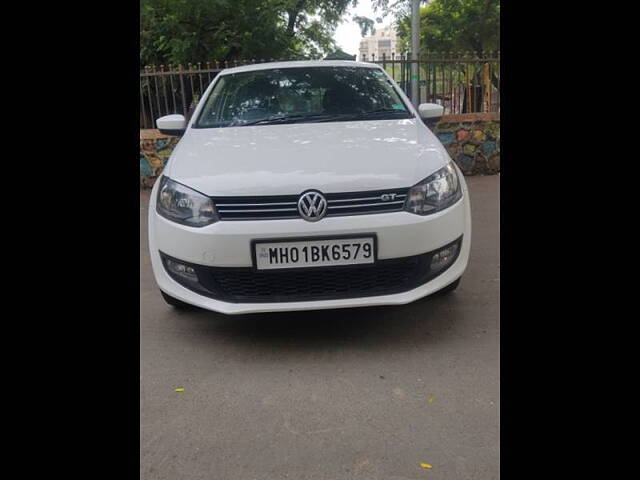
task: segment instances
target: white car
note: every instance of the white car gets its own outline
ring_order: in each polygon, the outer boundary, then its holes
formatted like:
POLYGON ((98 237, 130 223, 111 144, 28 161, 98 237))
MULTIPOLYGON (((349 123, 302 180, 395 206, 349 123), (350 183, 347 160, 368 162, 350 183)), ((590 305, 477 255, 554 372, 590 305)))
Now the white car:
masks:
POLYGON ((205 91, 188 124, 182 115, 170 115, 156 120, 162 133, 182 136, 151 193, 149 213, 149 245, 154 276, 165 300, 175 307, 190 305, 229 314, 406 304, 436 292, 454 290, 467 266, 471 239, 470 203, 465 179, 440 142, 424 123, 442 117, 442 106, 422 103, 417 111, 396 83, 378 65, 351 61, 306 61, 266 63, 227 69, 219 73, 205 91))

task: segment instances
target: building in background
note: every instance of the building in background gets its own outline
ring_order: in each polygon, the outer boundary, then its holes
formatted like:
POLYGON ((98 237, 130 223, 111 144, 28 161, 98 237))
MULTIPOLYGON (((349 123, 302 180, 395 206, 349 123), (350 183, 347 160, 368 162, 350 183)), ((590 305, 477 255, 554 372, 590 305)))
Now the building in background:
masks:
POLYGON ((359 51, 361 60, 366 61, 381 59, 385 55, 388 59, 394 54, 399 54, 396 50, 397 38, 395 29, 390 26, 379 29, 376 29, 375 33, 371 36, 365 37, 360 41, 359 51))

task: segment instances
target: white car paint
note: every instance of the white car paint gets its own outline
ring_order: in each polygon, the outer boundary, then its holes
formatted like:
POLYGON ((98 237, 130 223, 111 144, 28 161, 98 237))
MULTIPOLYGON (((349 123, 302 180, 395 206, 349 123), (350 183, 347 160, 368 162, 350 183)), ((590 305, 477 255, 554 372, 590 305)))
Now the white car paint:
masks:
POLYGON ((418 110, 421 118, 424 119, 432 119, 430 118, 438 119, 442 117, 444 113, 444 107, 436 104, 427 103, 425 104, 420 104, 418 110))
POLYGON ((209 196, 297 194, 307 189, 317 188, 326 193, 372 190, 411 186, 442 167, 448 160, 448 156, 433 133, 417 119, 292 124, 202 129, 190 129, 176 147, 166 169, 166 175, 209 196))
MULTIPOLYGON (((308 222, 302 219, 220 221, 201 228, 179 225, 156 213, 157 181, 152 191, 149 212, 149 244, 154 274, 160 289, 172 297, 203 308, 227 314, 405 304, 433 293, 461 277, 467 265, 471 238, 470 204, 468 190, 462 174, 456 166, 463 194, 462 199, 448 208, 432 215, 420 216, 405 211, 351 216, 327 217, 317 222, 308 222), (373 232, 378 237, 378 260, 411 256, 435 250, 463 235, 461 250, 456 261, 438 277, 412 290, 396 294, 346 299, 269 303, 231 303, 203 296, 180 285, 166 273, 159 251, 186 262, 213 267, 249 267, 253 265, 250 243, 254 239, 361 234, 373 232)), ((411 187, 446 165, 451 160, 446 150, 432 132, 417 118, 418 113, 402 90, 390 79, 405 103, 416 118, 406 119, 246 126, 219 128, 193 128, 191 121, 172 154, 163 174, 176 181, 209 196, 298 195, 306 190, 315 189, 325 193, 350 192, 411 187)), ((290 68, 316 66, 359 66, 382 69, 377 65, 350 61, 323 61, 319 62, 282 62, 244 66, 225 70, 216 77, 204 94, 192 117, 196 119, 216 81, 229 73, 270 68, 290 68)))
POLYGON ((158 129, 163 130, 181 130, 185 129, 186 125, 186 121, 184 116, 179 114, 173 114, 162 117, 157 120, 157 125, 158 129))

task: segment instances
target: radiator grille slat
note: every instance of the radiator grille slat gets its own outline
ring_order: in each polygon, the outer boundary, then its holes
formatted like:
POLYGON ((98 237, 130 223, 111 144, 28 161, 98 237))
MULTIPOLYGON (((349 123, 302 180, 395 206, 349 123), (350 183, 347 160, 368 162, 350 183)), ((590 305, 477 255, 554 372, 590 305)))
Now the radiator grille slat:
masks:
MULTIPOLYGON (((281 195, 277 196, 250 196, 228 197, 211 197, 216 205, 221 220, 260 220, 300 218, 297 207, 297 203, 300 195, 281 195)), ((324 194, 327 201, 327 217, 383 213, 393 212, 402 210, 407 194, 408 188, 375 191, 349 192, 324 194)))

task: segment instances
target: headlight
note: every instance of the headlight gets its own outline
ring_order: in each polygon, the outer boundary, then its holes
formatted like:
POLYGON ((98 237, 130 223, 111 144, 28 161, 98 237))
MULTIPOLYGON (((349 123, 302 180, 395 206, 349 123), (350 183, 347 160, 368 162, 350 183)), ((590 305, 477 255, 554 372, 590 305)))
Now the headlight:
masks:
POLYGON ((211 224, 218 220, 216 209, 211 199, 206 196, 172 180, 167 177, 163 176, 158 192, 157 205, 157 212, 162 216, 168 219, 181 224, 194 227, 202 227, 211 224))
POLYGON ((453 162, 448 162, 450 163, 413 187, 409 191, 405 205, 406 211, 420 215, 428 215, 444 209, 450 206, 460 199, 462 195, 460 183, 453 162))

